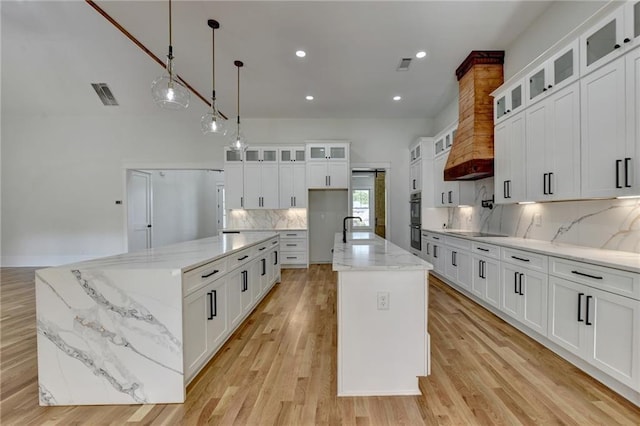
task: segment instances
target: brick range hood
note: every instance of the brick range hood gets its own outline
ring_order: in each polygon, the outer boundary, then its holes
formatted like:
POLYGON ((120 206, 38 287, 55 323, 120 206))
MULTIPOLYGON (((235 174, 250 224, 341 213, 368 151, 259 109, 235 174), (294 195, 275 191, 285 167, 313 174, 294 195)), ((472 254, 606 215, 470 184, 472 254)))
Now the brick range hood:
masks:
POLYGON ((458 128, 445 166, 444 175, 444 181, 467 180, 476 180, 493 176, 494 142, 493 99, 490 95, 493 91, 503 84, 503 73, 504 51, 472 51, 457 69, 456 74, 459 84, 459 117, 458 128))

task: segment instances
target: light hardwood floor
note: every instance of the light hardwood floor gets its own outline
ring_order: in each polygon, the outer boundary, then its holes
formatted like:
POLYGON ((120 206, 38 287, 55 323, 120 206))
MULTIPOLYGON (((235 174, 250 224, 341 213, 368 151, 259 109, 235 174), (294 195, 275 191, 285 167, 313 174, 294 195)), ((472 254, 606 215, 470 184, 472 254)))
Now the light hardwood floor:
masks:
POLYGON ((0 288, 0 375, 0 425, 146 424, 169 425, 225 424, 252 425, 288 424, 297 425, 327 424, 338 425, 414 425, 561 424, 584 425, 640 424, 640 410, 529 338, 436 280, 431 279, 429 323, 432 345, 432 375, 419 381, 425 396, 406 397, 336 398, 336 277, 328 264, 304 270, 283 270, 282 280, 189 387, 186 404, 127 406, 38 407, 37 400, 36 337, 34 299, 34 269, 3 267, 0 288))

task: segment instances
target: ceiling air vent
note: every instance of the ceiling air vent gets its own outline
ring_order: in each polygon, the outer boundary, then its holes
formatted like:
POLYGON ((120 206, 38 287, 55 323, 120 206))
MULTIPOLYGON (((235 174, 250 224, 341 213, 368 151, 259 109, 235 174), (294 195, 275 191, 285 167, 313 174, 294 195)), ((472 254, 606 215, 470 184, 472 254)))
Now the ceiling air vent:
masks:
POLYGON ((406 71, 408 70, 412 60, 412 58, 402 58, 397 69, 397 71, 406 71))
POLYGON ((93 88, 102 102, 106 106, 117 106, 118 104, 110 89, 106 83, 91 83, 93 88))

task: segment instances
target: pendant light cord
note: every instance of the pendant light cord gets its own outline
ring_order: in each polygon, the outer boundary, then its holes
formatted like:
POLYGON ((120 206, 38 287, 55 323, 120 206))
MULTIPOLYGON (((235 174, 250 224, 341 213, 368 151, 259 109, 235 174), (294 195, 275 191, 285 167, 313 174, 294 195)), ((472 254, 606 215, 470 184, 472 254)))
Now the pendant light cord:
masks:
POLYGON ((212 108, 215 109, 216 92, 215 91, 215 30, 216 29, 212 28, 212 108))
POLYGON ((237 122, 238 132, 237 132, 239 135, 240 127, 240 68, 241 64, 236 64, 237 68, 237 122))

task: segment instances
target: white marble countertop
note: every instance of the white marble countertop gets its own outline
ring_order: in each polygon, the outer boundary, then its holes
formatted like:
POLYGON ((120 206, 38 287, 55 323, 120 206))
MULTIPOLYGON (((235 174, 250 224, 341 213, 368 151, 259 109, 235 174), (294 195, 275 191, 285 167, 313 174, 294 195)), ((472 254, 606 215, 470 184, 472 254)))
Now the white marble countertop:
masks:
POLYGON ((433 265, 371 232, 347 232, 347 244, 342 242, 342 233, 336 233, 334 241, 333 266, 333 271, 378 270, 433 270, 433 265))
POLYGON ((587 263, 620 269, 636 273, 640 273, 640 254, 637 253, 602 249, 559 243, 553 243, 545 241, 512 237, 473 237, 454 234, 463 230, 444 229, 422 229, 426 232, 429 232, 491 244, 524 250, 551 256, 557 256, 587 263))
POLYGON ((273 232, 296 231, 307 231, 307 228, 227 228, 229 229, 224 229, 219 233, 226 232, 243 232, 241 233, 248 232, 273 232))
POLYGON ((279 234, 273 232, 244 232, 240 234, 222 234, 217 236, 174 244, 135 252, 122 254, 80 262, 68 265, 63 265, 55 268, 92 269, 167 269, 183 271, 195 268, 221 257, 266 240, 279 234))

